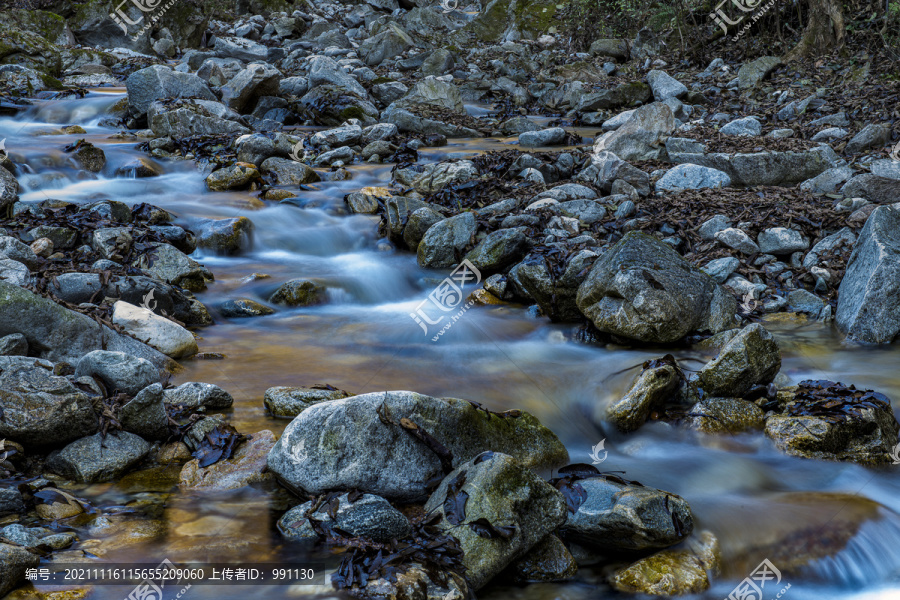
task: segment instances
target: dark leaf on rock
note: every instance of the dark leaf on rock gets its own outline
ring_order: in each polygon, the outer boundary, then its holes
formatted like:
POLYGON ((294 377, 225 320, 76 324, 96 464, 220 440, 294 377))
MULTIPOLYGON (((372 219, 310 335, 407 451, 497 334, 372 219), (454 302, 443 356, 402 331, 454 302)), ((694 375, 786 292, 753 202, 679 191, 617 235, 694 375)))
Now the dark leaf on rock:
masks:
POLYGON ((451 525, 458 525, 465 521, 465 506, 468 499, 468 494, 461 489, 465 484, 465 472, 461 472, 448 486, 447 493, 443 506, 446 519, 451 525))
POLYGON ((509 539, 516 533, 516 525, 502 526, 494 526, 485 518, 483 517, 468 523, 468 526, 478 535, 483 538, 492 539, 498 538, 509 539))
POLYGON ((201 442, 199 447, 192 455, 198 459, 200 468, 205 468, 221 460, 227 459, 231 458, 236 447, 245 437, 239 433, 230 425, 218 425, 205 436, 201 442))

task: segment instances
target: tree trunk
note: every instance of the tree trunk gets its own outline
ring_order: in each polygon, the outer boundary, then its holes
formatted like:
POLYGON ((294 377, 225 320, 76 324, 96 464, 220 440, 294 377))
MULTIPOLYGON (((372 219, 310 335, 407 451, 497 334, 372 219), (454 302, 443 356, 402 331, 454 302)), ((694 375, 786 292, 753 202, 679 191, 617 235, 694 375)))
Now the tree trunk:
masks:
POLYGON ((808 0, 809 13, 806 27, 799 42, 788 54, 788 60, 806 57, 817 54, 827 54, 843 46, 845 29, 840 0, 808 0))

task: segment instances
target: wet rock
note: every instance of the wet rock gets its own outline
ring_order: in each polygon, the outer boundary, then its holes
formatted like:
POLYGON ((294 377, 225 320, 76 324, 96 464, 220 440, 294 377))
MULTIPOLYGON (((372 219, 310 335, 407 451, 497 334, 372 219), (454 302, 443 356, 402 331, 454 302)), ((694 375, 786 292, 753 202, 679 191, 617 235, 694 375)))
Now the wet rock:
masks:
POLYGON ((106 163, 106 158, 102 149, 98 148, 92 144, 85 142, 78 147, 74 154, 76 159, 83 169, 91 172, 98 173, 102 170, 106 163))
POLYGON ((408 537, 412 531, 411 525, 408 519, 385 499, 374 494, 364 494, 353 502, 349 500, 348 493, 337 497, 338 507, 333 516, 329 512, 327 503, 307 517, 306 513, 312 509, 313 502, 307 502, 291 509, 280 518, 277 524, 279 530, 287 539, 295 540, 314 539, 318 537, 310 523, 309 518, 326 523, 354 536, 365 536, 382 543, 387 543, 394 539, 402 539, 408 537))
POLYGON ((560 530, 563 537, 592 548, 610 551, 658 549, 674 545, 684 540, 691 534, 693 527, 693 517, 688 503, 680 496, 650 487, 619 482, 601 477, 578 480, 577 484, 586 492, 586 498, 573 515, 569 514, 564 526, 560 530))
POLYGON ((164 440, 169 437, 168 417, 163 400, 163 389, 160 384, 156 383, 143 389, 130 401, 123 406, 118 415, 118 419, 124 430, 150 440, 164 440))
POLYGON ((900 331, 900 304, 897 300, 900 282, 900 206, 880 206, 870 216, 860 233, 839 288, 836 322, 840 330, 852 339, 870 343, 889 343, 895 339, 900 331))
POLYGON ((419 192, 424 194, 438 191, 449 185, 456 183, 463 183, 479 178, 479 173, 471 161, 463 160, 463 161, 440 163, 427 166, 413 182, 413 187, 419 192))
MULTIPOLYGON (((404 233, 412 214, 422 208, 432 208, 428 203, 411 197, 393 196, 385 200, 385 211, 387 235, 390 241, 399 244, 404 242, 404 233)), ((441 214, 441 221, 444 217, 441 214)))
POLYGON ((710 585, 709 574, 718 575, 721 560, 718 541, 710 531, 703 531, 689 540, 685 548, 667 549, 639 560, 628 567, 617 570, 610 579, 611 586, 620 592, 649 594, 667 597, 700 593, 707 590, 710 585))
POLYGON ((505 135, 519 135, 528 132, 534 132, 540 130, 540 127, 532 120, 525 116, 516 116, 502 122, 499 126, 500 131, 505 135))
POLYGON ((744 117, 730 122, 724 126, 719 130, 723 135, 746 136, 757 136, 761 135, 762 129, 761 123, 754 117, 744 117))
POLYGON ((499 229, 489 234, 481 241, 466 255, 466 259, 470 261, 480 272, 491 273, 503 270, 519 261, 527 251, 528 243, 525 235, 520 229, 499 229))
POLYGON ((352 192, 345 197, 344 200, 350 212, 358 214, 375 214, 380 207, 379 199, 390 198, 390 192, 380 193, 366 193, 370 191, 378 190, 380 188, 365 188, 357 192, 352 192))
POLYGON ((20 334, 10 334, 0 338, 0 356, 27 356, 28 352, 28 342, 24 335, 20 334))
POLYGON ((21 493, 15 488, 5 488, 0 488, 0 515, 4 516, 11 514, 21 513, 25 512, 25 504, 21 493))
POLYGON ((393 103, 382 113, 381 118, 385 122, 394 124, 402 132, 410 132, 428 135, 439 134, 448 137, 483 137, 482 133, 477 130, 425 117, 418 116, 414 111, 398 106, 402 100, 393 103))
POLYGON ((322 402, 344 398, 352 395, 342 390, 301 387, 276 386, 266 390, 264 397, 264 404, 267 410, 275 417, 288 417, 293 418, 312 405, 322 402))
POLYGON ((362 128, 358 125, 350 125, 342 127, 318 132, 310 138, 310 142, 315 146, 327 145, 334 148, 339 147, 358 144, 362 137, 362 128))
POLYGON ((367 581, 366 592, 372 598, 396 599, 407 598, 411 600, 456 600, 471 597, 471 592, 465 578, 452 571, 440 573, 444 578, 441 583, 435 582, 431 577, 436 577, 430 567, 426 567, 418 563, 410 563, 403 573, 398 574, 395 578, 383 578, 367 581))
POLYGON ((540 147, 563 144, 566 137, 566 133, 564 129, 560 127, 556 127, 535 131, 527 131, 520 134, 518 139, 520 146, 531 147, 540 147))
POLYGON ((268 315, 276 312, 271 308, 266 306, 254 300, 246 298, 238 298, 236 299, 228 300, 222 303, 218 307, 219 311, 225 318, 242 318, 268 315))
POLYGON ((703 271, 711 276, 717 283, 721 284, 725 282, 729 277, 740 265, 740 261, 734 257, 724 257, 719 259, 715 259, 709 262, 706 266, 702 267, 703 271))
POLYGON ((105 437, 98 433, 71 443, 61 450, 53 453, 47 458, 46 465, 48 469, 69 479, 85 483, 95 483, 113 480, 120 476, 146 456, 150 450, 150 444, 137 435, 122 431, 109 432, 105 437))
POLYGON ((146 308, 140 307, 121 301, 116 301, 113 306, 112 322, 123 328, 126 332, 166 355, 175 358, 183 358, 198 353, 198 346, 196 340, 191 332, 174 322, 161 316, 146 308))
POLYGON ((654 99, 659 103, 670 98, 682 98, 687 94, 688 90, 686 86, 663 71, 654 69, 647 73, 647 81, 652 90, 654 99))
POLYGON ((562 494, 508 455, 497 452, 484 455, 462 464, 445 478, 425 505, 426 512, 434 512, 444 517, 438 525, 458 539, 463 550, 467 578, 474 589, 481 588, 515 560, 523 556, 549 534, 566 521, 566 505, 562 494), (453 493, 449 488, 460 481, 459 491, 468 495, 464 510, 462 525, 446 511, 448 495, 453 493), (467 524, 484 519, 494 527, 509 527, 509 538, 483 536, 467 524))
POLYGON ((692 415, 690 422, 692 428, 708 433, 739 433, 744 431, 762 429, 765 424, 765 417, 763 411, 754 403, 738 398, 708 398, 695 404, 689 411, 692 415))
POLYGON ((201 221, 197 226, 198 232, 196 240, 199 247, 206 248, 222 254, 235 254, 248 249, 251 245, 251 239, 253 224, 247 217, 237 217, 233 218, 201 221))
POLYGON ((206 183, 210 190, 215 191, 222 191, 243 188, 259 178, 259 171, 251 166, 244 164, 238 164, 219 169, 210 174, 206 179, 206 183))
POLYGON ((271 65, 263 63, 251 63, 236 75, 221 88, 222 101, 226 106, 239 112, 243 112, 252 107, 261 96, 267 96, 277 94, 279 83, 283 76, 280 71, 271 65))
POLYGON ((40 556, 30 552, 22 547, 0 543, 0 595, 5 595, 20 585, 26 582, 26 571, 31 568, 37 568, 40 563, 40 556))
POLYGON ((804 251, 809 248, 809 240, 798 231, 793 229, 778 227, 763 230, 759 235, 757 240, 760 251, 767 254, 782 255, 791 254, 798 251, 804 251))
POLYGON ((266 459, 275 443, 275 436, 271 431, 263 430, 251 435, 249 439, 239 445, 231 458, 221 460, 207 467, 199 467, 199 459, 194 459, 185 464, 180 473, 180 485, 183 489, 191 491, 218 492, 238 489, 251 484, 269 480, 272 476, 266 472, 266 459))
POLYGON ((883 124, 870 124, 865 127, 848 142, 843 151, 847 154, 856 154, 871 149, 887 146, 891 140, 891 130, 890 126, 883 124))
POLYGON ((118 262, 124 261, 124 257, 130 252, 133 243, 133 239, 128 227, 107 227, 94 230, 91 240, 92 247, 104 258, 118 262))
POLYGON ((641 160, 654 160, 659 158, 664 150, 664 139, 674 131, 674 117, 671 110, 667 105, 660 103, 654 103, 637 109, 625 124, 614 131, 606 132, 597 139, 594 144, 594 154, 606 151, 612 152, 624 161, 641 160))
POLYGON ((756 385, 766 385, 773 381, 781 366, 780 350, 774 337, 761 325, 754 323, 744 328, 721 349, 717 357, 705 365, 697 374, 697 382, 707 395, 741 397, 756 385))
POLYGON ((878 204, 889 204, 900 202, 900 189, 894 179, 878 176, 872 173, 864 173, 854 177, 840 189, 840 193, 846 198, 853 198, 860 197, 878 204))
MULTIPOLYGON (((794 456, 830 460, 851 461, 866 465, 880 465, 892 462, 892 452, 897 440, 900 429, 889 403, 880 403, 839 396, 831 398, 852 406, 847 409, 816 411, 809 401, 795 396, 786 402, 783 413, 770 416, 766 421, 765 431, 781 451, 794 456)), ((796 394, 799 388, 794 388, 787 393, 796 394)))
POLYGON ((0 336, 16 333, 24 335, 28 343, 30 353, 49 360, 76 363, 86 354, 94 350, 104 348, 116 351, 123 351, 150 361, 156 368, 170 368, 174 362, 160 352, 133 338, 118 333, 85 315, 67 309, 53 301, 36 295, 11 283, 0 281, 0 336))
POLYGON ((426 232, 418 246, 417 259, 419 266, 429 268, 441 268, 452 267, 459 262, 457 258, 469 243, 476 230, 476 224, 474 216, 471 212, 465 212, 441 221, 431 226, 426 232))
POLYGON ((15 203, 18 198, 19 185, 14 175, 5 168, 0 167, 0 215, 5 215, 9 208, 15 203))
POLYGON ((669 364, 644 369, 635 379, 631 386, 621 400, 612 403, 605 409, 605 417, 614 424, 622 431, 634 431, 646 422, 652 410, 660 408, 673 397, 682 381, 683 377, 675 366, 669 364))
POLYGON ((133 396, 148 386, 159 381, 159 372, 149 361, 121 352, 114 352, 102 350, 95 350, 82 357, 77 363, 75 373, 76 377, 87 376, 95 376, 102 380, 111 394, 116 391, 122 392, 133 396))
POLYGON ((555 534, 550 534, 538 543, 521 558, 515 561, 505 570, 504 574, 515 583, 531 583, 560 581, 574 577, 578 568, 577 562, 561 540, 555 534))
POLYGON ((93 410, 90 398, 67 379, 53 374, 53 363, 34 358, 0 356, 0 408, 4 417, 0 423, 0 437, 32 446, 42 446, 65 443, 97 431, 99 422, 93 410))
POLYGON ((261 170, 274 176, 277 185, 301 185, 320 181, 320 176, 310 167, 304 164, 295 161, 277 157, 271 157, 263 161, 261 165, 261 170))
POLYGON ((273 303, 294 306, 307 306, 317 304, 323 302, 326 298, 326 288, 309 280, 295 279, 286 282, 280 286, 268 300, 273 303))
POLYGON ((426 483, 441 472, 440 461, 434 453, 399 427, 385 423, 377 415, 389 412, 393 420, 410 419, 451 451, 456 466, 487 450, 509 453, 527 468, 541 468, 559 464, 567 460, 567 452, 555 435, 529 414, 498 416, 479 409, 466 400, 435 398, 404 391, 365 394, 316 404, 304 410, 291 422, 269 456, 269 467, 288 487, 316 494, 329 490, 355 488, 393 500, 421 500, 426 494, 426 483))
POLYGON ((778 66, 782 64, 781 58, 773 56, 765 56, 743 64, 738 72, 739 89, 743 90, 755 87, 772 71, 778 66))
POLYGON ((214 280, 211 272, 203 266, 169 244, 158 244, 154 251, 155 256, 152 260, 144 254, 133 263, 159 280, 194 291, 201 291, 206 288, 206 282, 214 280))
POLYGON ((733 324, 736 307, 735 300, 710 277, 686 261, 669 246, 653 237, 636 232, 629 232, 595 262, 588 276, 578 289, 577 306, 600 330, 627 338, 650 342, 670 342, 678 340, 692 331, 708 331, 714 333, 730 328, 733 324))
POLYGON ((155 100, 170 98, 193 97, 215 101, 216 97, 210 90, 205 82, 194 74, 178 72, 162 65, 154 65, 132 73, 124 82, 128 93, 129 103, 139 114, 145 114, 155 100))
POLYGON ((808 314, 813 318, 817 318, 821 315, 826 303, 824 300, 815 294, 804 289, 797 289, 788 293, 787 298, 787 304, 790 311, 808 314))
POLYGON ((230 394, 218 386, 209 383, 193 382, 187 382, 177 387, 164 390, 163 397, 165 403, 171 405, 179 405, 191 408, 205 407, 211 409, 222 409, 232 407, 233 399, 230 394))
POLYGON ((803 259, 802 266, 807 269, 819 265, 822 258, 827 255, 840 250, 843 247, 853 247, 856 241, 856 236, 851 229, 846 227, 833 234, 824 238, 815 244, 803 259))
POLYGON ((324 56, 316 56, 310 60, 308 69, 309 77, 308 85, 310 90, 321 85, 331 85, 336 87, 353 93, 363 98, 366 98, 366 90, 359 82, 350 75, 343 71, 339 65, 332 59, 324 56))
POLYGON ((716 169, 688 164, 681 164, 669 170, 656 182, 655 187, 657 191, 666 191, 692 189, 716 188, 727 187, 731 185, 731 179, 727 174, 716 169))
POLYGON ((415 209, 409 216, 405 226, 402 232, 402 238, 407 247, 415 251, 425 234, 431 226, 443 220, 444 216, 428 206, 415 209))
POLYGON ((576 295, 584 279, 583 271, 597 258, 597 253, 590 250, 581 250, 568 263, 562 277, 552 278, 542 257, 531 255, 510 270, 510 277, 516 285, 524 290, 528 296, 538 303, 544 313, 553 321, 578 321, 583 318, 576 301, 576 295))

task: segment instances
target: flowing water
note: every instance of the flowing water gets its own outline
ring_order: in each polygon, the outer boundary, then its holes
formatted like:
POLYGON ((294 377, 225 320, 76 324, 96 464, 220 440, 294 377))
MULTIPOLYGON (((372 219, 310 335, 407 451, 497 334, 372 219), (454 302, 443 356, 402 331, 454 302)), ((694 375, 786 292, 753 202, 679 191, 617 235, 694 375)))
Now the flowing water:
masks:
MULTIPOLYGON (((719 537, 724 557, 723 572, 703 598, 722 598, 764 558, 782 553, 794 535, 825 539, 839 535, 841 524, 863 522, 843 549, 800 570, 787 569, 781 584, 769 583, 762 597, 773 598, 789 583, 785 598, 900 598, 900 466, 872 470, 855 465, 806 460, 784 456, 761 434, 717 439, 653 422, 627 437, 592 424, 594 407, 622 394, 639 364, 664 352, 584 345, 571 341, 571 326, 552 324, 519 306, 473 307, 435 343, 409 316, 447 273, 420 270, 412 253, 379 248, 376 217, 344 214, 342 196, 365 186, 389 184, 391 165, 351 165, 352 180, 320 183, 289 203, 262 205, 247 192, 212 193, 191 162, 160 162, 164 175, 147 179, 113 178, 116 168, 141 155, 133 138, 117 138, 114 131, 97 125, 106 109, 124 96, 122 90, 96 90, 83 99, 41 101, 21 116, 0 118, 0 137, 17 163, 26 165, 20 199, 33 203, 49 198, 85 203, 106 197, 133 205, 144 201, 170 210, 186 228, 201 219, 248 216, 254 225, 252 250, 233 258, 196 251, 194 257, 213 271, 217 280, 197 297, 210 307, 228 297, 266 298, 280 282, 297 276, 327 283, 329 302, 312 308, 280 309, 271 316, 230 320, 217 317, 215 326, 201 330, 200 351, 224 353, 226 359, 186 361, 173 382, 201 381, 219 384, 236 398, 230 419, 245 434, 268 428, 279 435, 289 421, 265 417, 262 394, 270 386, 327 383, 354 393, 401 389, 476 400, 495 411, 518 407, 534 413, 565 442, 573 462, 588 462, 591 447, 605 438, 608 457, 601 468, 626 472, 626 477, 682 495, 692 506, 696 530, 710 529, 719 537), (101 175, 79 173, 62 148, 82 137, 104 149, 109 163, 101 175), (65 125, 82 124, 87 135, 50 135, 65 125), (256 272, 272 276, 267 279, 249 277, 256 272)), ((269 495, 248 490, 206 499, 171 493, 174 471, 162 469, 150 474, 134 474, 117 483, 75 487, 76 492, 112 515, 78 528, 84 551, 117 562, 157 563, 164 559, 287 561, 301 565, 315 556, 307 548, 283 544, 273 526, 278 507, 269 495), (152 507, 139 516, 127 510, 152 507)), ((869 350, 845 347, 830 326, 787 319, 765 324, 777 335, 783 351, 783 374, 793 382, 808 378, 828 378, 878 390, 900 399, 900 355, 896 349, 869 350)), ((585 567, 573 582, 513 587, 492 586, 479 594, 486 598, 582 599, 616 595, 601 583, 601 573, 585 567)), ((292 597, 314 593, 320 588, 297 586, 194 586, 189 597, 292 597)), ((505 147, 507 140, 451 140, 447 147, 423 150, 421 159, 428 162, 505 147)), ((121 586, 98 586, 94 598, 122 598, 129 591, 121 586)), ((698 366, 701 355, 686 350, 676 355, 688 369, 698 366)))

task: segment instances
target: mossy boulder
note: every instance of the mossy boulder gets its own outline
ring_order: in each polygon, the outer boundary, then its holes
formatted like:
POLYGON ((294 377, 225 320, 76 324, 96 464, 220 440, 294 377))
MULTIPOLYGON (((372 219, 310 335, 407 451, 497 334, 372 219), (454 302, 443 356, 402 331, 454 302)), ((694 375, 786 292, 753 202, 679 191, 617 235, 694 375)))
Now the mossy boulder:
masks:
POLYGON ((578 569, 578 564, 563 542, 554 534, 548 535, 523 556, 514 562, 505 570, 504 574, 515 583, 530 583, 560 581, 574 577, 578 569))
POLYGON ((693 428, 708 433, 737 433, 749 430, 762 429, 765 424, 765 417, 763 411, 754 403, 738 398, 709 398, 695 404, 690 410, 692 417, 690 423, 693 428))
POLYGON ((648 418, 652 410, 660 408, 673 397, 682 379, 679 369, 674 365, 668 363, 644 369, 636 378, 627 392, 620 400, 612 403, 606 408, 605 417, 614 424, 622 431, 633 431, 639 428, 648 418))
POLYGON ((516 559, 523 556, 566 520, 566 504, 562 494, 511 456, 497 452, 487 452, 462 464, 445 478, 425 505, 425 512, 442 516, 437 525, 458 539, 463 550, 467 578, 474 590, 481 588, 516 559))
POLYGON ((762 325, 755 323, 744 328, 726 344, 722 348, 717 356, 703 367, 697 375, 697 383, 708 396, 728 396, 741 397, 755 386, 770 384, 781 368, 781 356, 777 341, 762 325))
POLYGON ((160 29, 167 28, 171 34, 174 42, 180 49, 198 48, 209 21, 209 15, 205 14, 202 5, 189 2, 175 3, 163 13, 156 25, 160 29))
POLYGON ((0 20, 5 23, 13 24, 25 31, 36 34, 52 44, 57 45, 69 45, 72 41, 70 37, 71 33, 67 28, 66 20, 61 16, 52 12, 41 10, 12 9, 8 11, 0 12, 0 20))
POLYGON ((61 71, 61 63, 60 54, 57 48, 45 38, 31 31, 21 28, 10 22, 0 21, 0 64, 19 65, 39 71, 46 75, 55 76, 59 75, 61 71))
POLYGON ((549 0, 492 0, 469 24, 460 31, 457 37, 462 41, 472 33, 478 40, 490 42, 526 40, 533 40, 544 34, 554 32, 553 19, 556 12, 557 2, 549 0))
POLYGON ((323 286, 312 281, 300 279, 293 279, 282 284, 270 298, 270 302, 280 304, 291 306, 307 306, 320 303, 325 300, 326 288, 323 286))
POLYGON ((260 175, 258 170, 252 165, 244 164, 237 164, 214 171, 206 179, 206 183, 209 189, 213 191, 221 191, 244 188, 254 181, 258 179, 260 175))
POLYGON ((132 2, 125 3, 121 8, 133 24, 123 21, 125 28, 111 18, 110 14, 118 7, 109 0, 89 0, 79 6, 77 12, 67 20, 77 41, 80 45, 107 48, 124 47, 141 53, 152 53, 150 30, 143 30, 147 23, 160 9, 144 13, 132 2), (138 34, 137 40, 131 38, 138 34))
POLYGON ((371 102, 352 91, 332 84, 323 84, 313 88, 299 100, 299 105, 291 108, 295 112, 305 114, 314 119, 317 124, 329 126, 340 126, 351 117, 361 120, 363 126, 374 125, 377 121, 380 112, 371 102))
POLYGON ((622 592, 650 594, 662 596, 673 596, 702 592, 708 589, 710 585, 708 573, 717 573, 719 569, 720 557, 718 541, 710 531, 704 531, 695 536, 682 548, 667 549, 639 560, 627 567, 617 570, 610 579, 611 586, 622 592))
POLYGON ((391 391, 365 394, 316 404, 304 410, 291 422, 269 456, 269 469, 290 488, 314 494, 337 489, 354 489, 380 495, 391 500, 413 501, 427 498, 427 483, 441 473, 441 461, 431 449, 404 430, 400 422, 412 423, 427 432, 452 453, 452 466, 457 466, 488 450, 511 454, 526 468, 542 469, 562 465, 569 459, 565 448, 556 436, 533 416, 524 412, 492 413, 466 400, 451 398, 435 398, 408 391, 391 391))

